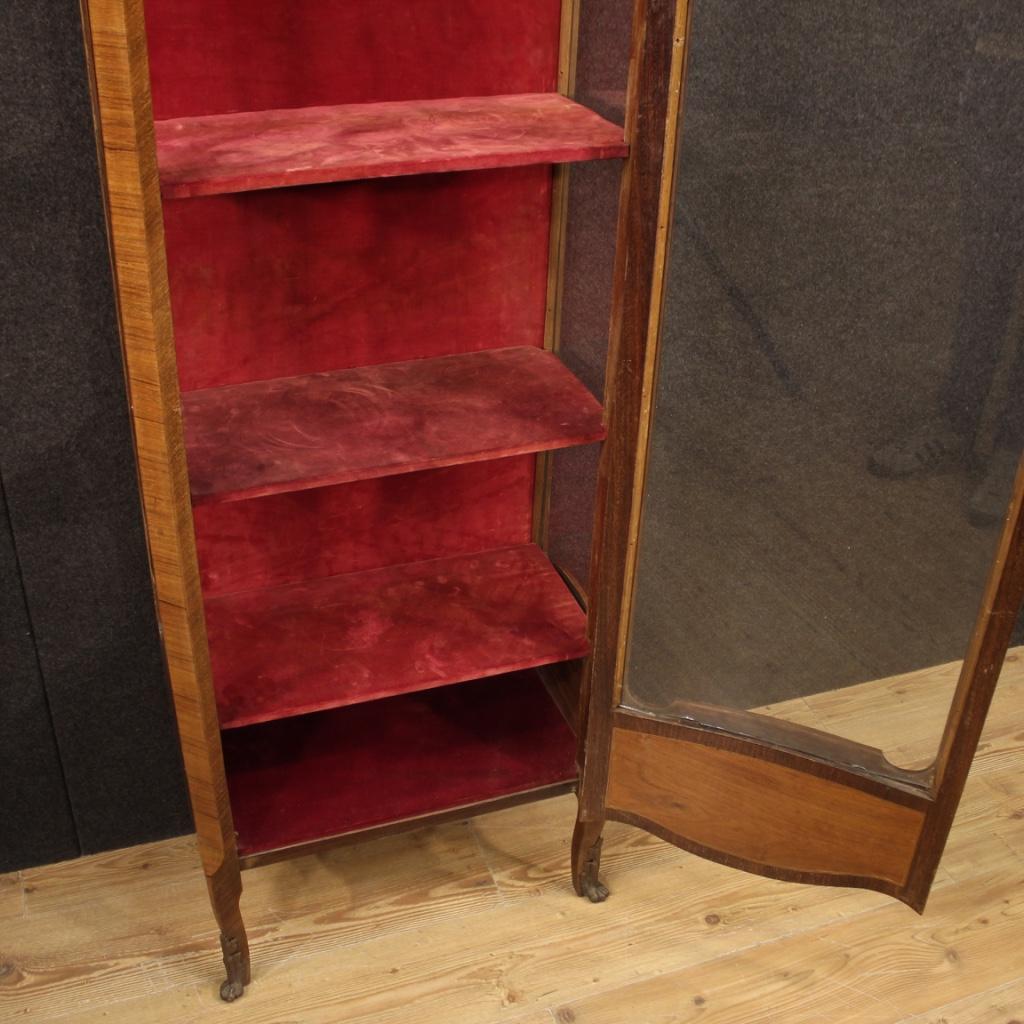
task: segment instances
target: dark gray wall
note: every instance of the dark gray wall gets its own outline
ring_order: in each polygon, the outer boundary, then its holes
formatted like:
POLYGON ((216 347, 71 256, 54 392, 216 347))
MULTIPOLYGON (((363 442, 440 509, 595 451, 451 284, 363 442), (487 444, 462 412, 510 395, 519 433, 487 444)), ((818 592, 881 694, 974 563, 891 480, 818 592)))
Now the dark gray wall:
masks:
POLYGON ((0 610, 4 611, 0 667, 0 865, 9 868, 173 835, 191 828, 156 625, 131 446, 78 7, 74 1, 7 0, 0 8, 0 303, 0 475, 6 502, 0 524, 0 610))

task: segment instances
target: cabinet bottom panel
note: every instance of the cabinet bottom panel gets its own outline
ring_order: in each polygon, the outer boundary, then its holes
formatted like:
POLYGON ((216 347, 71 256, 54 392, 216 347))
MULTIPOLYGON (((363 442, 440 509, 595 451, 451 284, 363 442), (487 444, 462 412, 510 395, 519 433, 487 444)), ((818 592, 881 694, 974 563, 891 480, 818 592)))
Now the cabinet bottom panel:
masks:
POLYGON ((524 793, 569 781, 575 777, 575 739, 535 671, 527 671, 224 732, 223 741, 239 853, 245 857, 524 793))

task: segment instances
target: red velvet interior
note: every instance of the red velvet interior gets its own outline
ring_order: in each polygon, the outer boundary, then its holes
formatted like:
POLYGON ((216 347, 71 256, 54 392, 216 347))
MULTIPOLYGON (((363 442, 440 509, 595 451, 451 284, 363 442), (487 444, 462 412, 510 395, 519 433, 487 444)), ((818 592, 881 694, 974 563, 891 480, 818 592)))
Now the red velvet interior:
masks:
POLYGON ((243 384, 185 394, 183 411, 193 503, 230 501, 449 465, 562 448, 600 439, 604 433, 601 406, 553 354, 524 346, 243 384))
POLYGON ((526 672, 225 732, 224 749, 235 825, 241 854, 264 851, 528 790, 574 779, 575 739, 534 673, 526 672))
POLYGON ((530 540, 534 458, 527 456, 386 477, 344 485, 281 494, 254 500, 198 506, 194 511, 204 594, 211 596, 452 555, 523 544, 530 540))
POLYGON ((581 657, 586 654, 586 621, 583 612, 538 547, 527 545, 331 577, 270 590, 247 591, 206 600, 206 616, 221 727, 231 728, 581 657))
POLYGON ((527 94, 325 106, 216 115, 156 122, 156 131, 162 191, 166 198, 182 198, 308 184, 546 163, 561 163, 626 155, 622 129, 555 92, 527 94))
POLYGON ((292 0, 145 0, 155 118, 159 119, 217 113, 330 104, 554 91, 556 87, 561 0, 292 0))
MULTIPOLYGON (((172 306, 182 389, 198 389, 495 348, 542 345, 544 327, 552 169, 531 166, 321 185, 164 202, 172 306)), ((556 84, 561 0, 223 0, 145 0, 155 116, 159 119, 337 104, 551 92, 556 84)), ((233 802, 243 850, 265 849, 571 778, 573 739, 536 681, 513 675, 225 733, 233 802)), ((428 554, 475 552, 492 536, 521 542, 531 520, 531 456, 200 508, 195 519, 206 586, 220 593, 396 564, 428 554)), ((211 636, 216 675, 247 665, 250 680, 260 669, 214 627, 211 636)), ((494 645, 492 665, 521 645, 514 631, 494 645)), ((395 605, 395 620, 416 608, 413 600, 395 605)), ((306 611, 323 616, 328 608, 314 601, 306 611)), ((443 656, 457 661, 463 644, 443 656)))
POLYGON ((186 390, 480 349, 542 343, 546 292, 551 169, 544 166, 314 186, 170 201, 164 203, 172 305, 182 388, 186 390))

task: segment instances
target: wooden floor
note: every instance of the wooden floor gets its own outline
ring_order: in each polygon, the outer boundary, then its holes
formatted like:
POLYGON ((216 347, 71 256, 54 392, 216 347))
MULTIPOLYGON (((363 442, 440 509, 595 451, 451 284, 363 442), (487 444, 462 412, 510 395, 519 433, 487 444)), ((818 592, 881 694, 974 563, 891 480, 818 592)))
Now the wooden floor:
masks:
MULTIPOLYGON (((571 797, 253 870, 245 875, 244 905, 254 951, 254 984, 242 1001, 228 1006, 217 1000, 220 960, 192 839, 179 839, 0 877, 0 1021, 207 1022, 414 1022, 418 1024, 659 1024, 698 1021, 708 1024, 869 1024, 1018 1024, 1024 1017, 1024 652, 1017 649, 1008 665, 929 908, 923 917, 877 894, 778 883, 709 864, 624 825, 608 827, 603 870, 613 896, 599 907, 574 898, 568 884, 568 842, 575 808, 571 797)), ((906 700, 905 713, 857 698, 775 711, 843 722, 898 750, 911 752, 915 721, 931 731, 933 715, 922 709, 922 688, 890 685, 885 701, 906 700)))

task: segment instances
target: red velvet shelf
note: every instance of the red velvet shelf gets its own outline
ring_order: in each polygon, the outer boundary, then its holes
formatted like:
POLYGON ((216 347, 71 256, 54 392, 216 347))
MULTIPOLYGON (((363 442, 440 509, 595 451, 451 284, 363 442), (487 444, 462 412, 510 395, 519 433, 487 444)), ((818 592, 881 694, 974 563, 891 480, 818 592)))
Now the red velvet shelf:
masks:
POLYGON ((575 739, 534 673, 526 672, 233 731, 223 737, 232 809, 240 853, 246 856, 550 786, 575 779, 575 739))
POLYGON ((406 175, 621 157, 627 153, 623 129, 555 92, 529 94, 323 106, 178 118, 155 123, 162 192, 166 198, 180 198, 310 184, 406 175))
POLYGON ((186 392, 181 398, 193 504, 235 500, 566 447, 602 439, 604 433, 601 405, 555 356, 540 349, 523 347, 483 351, 186 392))
POLYGON ((229 729, 581 657, 587 653, 586 617, 540 549, 532 544, 474 554, 443 558, 207 599, 206 615, 220 725, 229 729))

